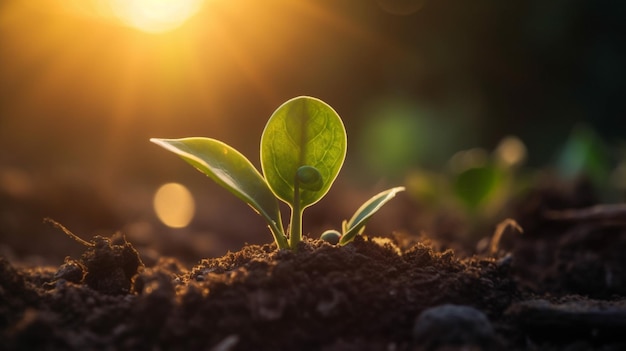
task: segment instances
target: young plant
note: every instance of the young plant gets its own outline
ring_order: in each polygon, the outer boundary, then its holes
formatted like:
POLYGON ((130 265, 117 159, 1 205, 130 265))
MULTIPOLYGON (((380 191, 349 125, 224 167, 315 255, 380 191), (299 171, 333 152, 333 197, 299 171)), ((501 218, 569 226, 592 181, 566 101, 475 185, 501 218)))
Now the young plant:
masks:
MULTIPOLYGON (((262 134, 260 155, 263 174, 262 176, 249 160, 235 149, 220 141, 208 138, 196 137, 177 139, 164 139, 152 138, 151 141, 178 155, 193 166, 249 205, 265 219, 279 249, 295 248, 302 239, 302 218, 305 209, 318 201, 327 193, 342 167, 346 155, 347 139, 342 120, 332 107, 317 98, 302 96, 284 102, 270 117, 262 134), (284 201, 291 209, 291 217, 288 231, 284 231, 277 199, 284 201)), ((397 187, 376 195, 361 207, 348 223, 344 221, 340 244, 346 244, 362 231, 367 220, 384 204, 405 188, 397 187)))
POLYGON ((378 211, 382 206, 394 197, 399 192, 404 190, 404 187, 393 187, 374 196, 364 203, 354 214, 349 221, 344 220, 342 223, 342 232, 341 234, 333 230, 327 230, 322 234, 321 239, 328 241, 332 243, 337 240, 340 245, 344 245, 353 240, 356 235, 360 234, 364 231, 366 223, 372 215, 378 211))

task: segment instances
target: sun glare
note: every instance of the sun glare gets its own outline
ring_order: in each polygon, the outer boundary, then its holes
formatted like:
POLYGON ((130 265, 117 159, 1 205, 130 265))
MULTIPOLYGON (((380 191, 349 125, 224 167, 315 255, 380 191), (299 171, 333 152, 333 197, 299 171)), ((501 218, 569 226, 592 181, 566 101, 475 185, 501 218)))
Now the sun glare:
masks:
POLYGON ((151 33, 160 33, 172 30, 180 26, 187 20, 197 13, 201 6, 204 0, 111 0, 111 7, 117 17, 123 22, 128 25, 143 31, 151 33))
POLYGON ((145 144, 144 139, 173 130, 181 131, 198 126, 213 133, 231 133, 233 120, 226 116, 235 114, 237 123, 244 120, 251 110, 273 106, 281 100, 291 83, 311 79, 314 88, 324 77, 306 72, 302 78, 292 78, 303 60, 320 59, 324 70, 340 69, 350 50, 334 58, 317 52, 333 52, 337 45, 321 39, 331 32, 361 43, 371 43, 388 52, 396 51, 392 41, 334 10, 335 6, 325 1, 310 0, 304 1, 280 0, 258 1, 200 0, 32 0, 0 2, 0 35, 3 57, 0 74, 5 85, 12 87, 10 97, 0 109, 4 114, 18 118, 1 119, 0 136, 7 129, 13 135, 35 135, 56 144, 56 133, 49 133, 49 125, 60 126, 72 137, 62 137, 59 147, 69 147, 76 159, 88 153, 84 160, 99 168, 97 174, 108 182, 116 176, 126 176, 126 163, 138 154, 127 151, 132 147, 145 144), (74 142, 100 146, 96 150, 73 147, 74 142), (252 99, 250 106, 238 106, 235 102, 248 96, 252 99))

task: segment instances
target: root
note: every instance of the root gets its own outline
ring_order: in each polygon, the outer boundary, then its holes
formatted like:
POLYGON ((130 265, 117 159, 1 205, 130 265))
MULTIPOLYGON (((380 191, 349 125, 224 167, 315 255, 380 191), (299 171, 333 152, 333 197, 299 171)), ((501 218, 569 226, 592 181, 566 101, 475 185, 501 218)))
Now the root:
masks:
POLYGON ((551 220, 566 221, 609 221, 626 222, 626 204, 602 204, 580 209, 554 210, 544 211, 544 217, 551 220))
POLYGON ((490 243, 490 254, 495 255, 498 251, 498 246, 503 234, 508 228, 512 228, 518 231, 519 233, 523 233, 523 229, 514 219, 508 218, 498 224, 495 231, 490 243))
POLYGON ((43 219, 43 223, 48 223, 61 230, 62 231, 71 238, 81 244, 88 247, 92 247, 95 245, 94 244, 86 241, 76 235, 70 231, 68 229, 58 222, 48 217, 47 217, 43 219))

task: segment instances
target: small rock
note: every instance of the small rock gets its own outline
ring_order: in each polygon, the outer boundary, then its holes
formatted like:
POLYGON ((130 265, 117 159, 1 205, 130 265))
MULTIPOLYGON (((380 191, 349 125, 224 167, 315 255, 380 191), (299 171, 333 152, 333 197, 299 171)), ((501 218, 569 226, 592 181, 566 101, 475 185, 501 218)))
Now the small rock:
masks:
POLYGON ((416 350, 431 350, 450 349, 451 346, 470 346, 472 350, 476 349, 481 350, 489 350, 494 349, 496 338, 493 328, 489 320, 484 313, 477 309, 469 306, 447 304, 424 310, 415 321, 412 333, 417 347, 416 350))
POLYGON ((77 284, 82 282, 85 272, 85 268, 79 261, 71 259, 70 257, 66 257, 64 263, 59 268, 54 277, 56 279, 63 279, 70 282, 77 284))

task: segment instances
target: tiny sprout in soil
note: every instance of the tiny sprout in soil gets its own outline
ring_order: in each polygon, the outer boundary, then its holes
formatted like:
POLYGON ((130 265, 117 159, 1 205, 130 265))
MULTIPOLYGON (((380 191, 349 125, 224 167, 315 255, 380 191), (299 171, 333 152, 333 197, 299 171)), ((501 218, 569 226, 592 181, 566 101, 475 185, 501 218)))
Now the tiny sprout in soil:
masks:
MULTIPOLYGON (((176 154, 220 185, 248 204, 265 219, 279 249, 295 248, 302 239, 302 219, 304 210, 317 202, 327 193, 342 167, 346 155, 347 137, 342 120, 333 108, 317 98, 300 96, 283 103, 270 117, 261 136, 260 155, 263 176, 245 156, 225 143, 211 138, 193 137, 178 139, 166 139, 152 138, 151 141, 176 154), (284 201, 291 209, 291 217, 288 231, 284 231, 277 199, 284 201)), ((342 232, 328 231, 322 234, 322 239, 343 245, 353 240, 356 235, 362 233, 368 219, 405 187, 396 187, 382 192, 370 199, 359 208, 349 221, 343 221, 342 232)))

